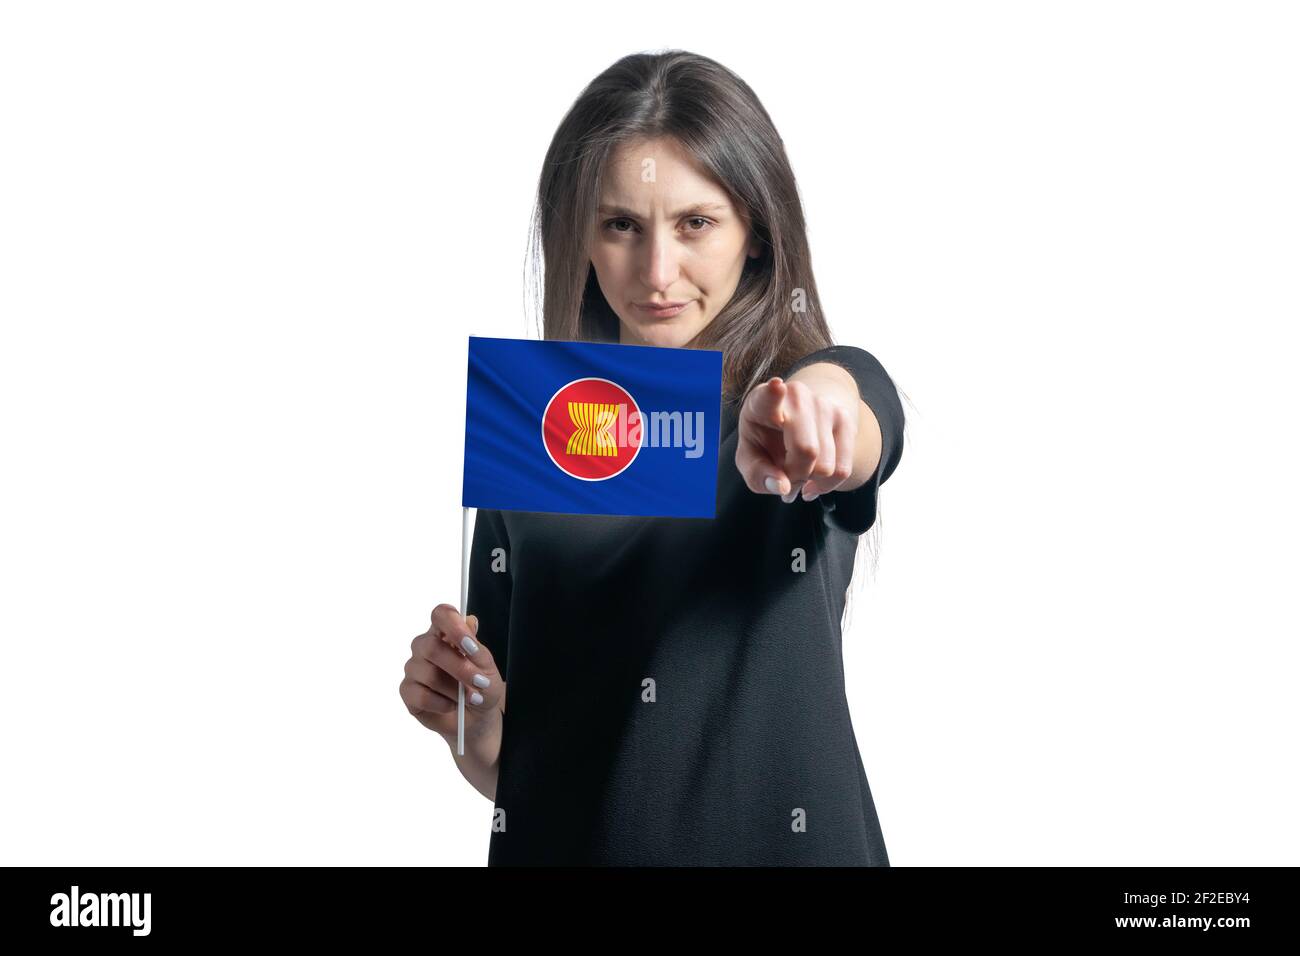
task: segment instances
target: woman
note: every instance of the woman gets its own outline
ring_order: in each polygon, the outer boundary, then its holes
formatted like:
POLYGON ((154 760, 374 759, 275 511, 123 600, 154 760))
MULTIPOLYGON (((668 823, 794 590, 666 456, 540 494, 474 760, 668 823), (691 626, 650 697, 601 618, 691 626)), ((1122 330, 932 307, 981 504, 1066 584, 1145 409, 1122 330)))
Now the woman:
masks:
POLYGON ((712 520, 479 511, 473 536, 466 617, 446 603, 433 610, 430 631, 414 639, 400 694, 413 716, 445 737, 464 776, 495 803, 488 864, 775 865, 890 865, 844 697, 840 623, 859 538, 875 521, 878 488, 899 463, 904 417, 896 390, 879 362, 858 347, 834 346, 818 301, 797 187, 778 134, 750 87, 720 64, 701 56, 672 51, 624 57, 590 83, 560 124, 544 162, 537 207, 545 270, 543 338, 722 350, 724 383, 717 517, 712 520), (465 754, 456 757, 458 680, 466 687, 465 754))

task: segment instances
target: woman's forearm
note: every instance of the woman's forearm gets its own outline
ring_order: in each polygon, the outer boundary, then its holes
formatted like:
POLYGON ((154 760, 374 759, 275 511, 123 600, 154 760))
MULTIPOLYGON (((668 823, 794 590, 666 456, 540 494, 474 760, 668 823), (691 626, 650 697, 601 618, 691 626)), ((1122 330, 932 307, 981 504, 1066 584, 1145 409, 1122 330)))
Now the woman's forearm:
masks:
POLYGON ((444 735, 458 769, 467 781, 489 800, 495 801, 496 786, 498 777, 498 763, 502 737, 501 733, 502 723, 499 719, 473 735, 466 729, 464 754, 457 754, 457 738, 455 733, 444 735))
POLYGON ((817 362, 803 368, 790 377, 789 382, 799 381, 808 385, 816 394, 836 397, 845 407, 857 409, 856 439, 852 472, 836 490, 844 491, 856 489, 871 479, 880 463, 883 444, 883 433, 873 410, 861 397, 857 383, 850 372, 835 363, 817 362))

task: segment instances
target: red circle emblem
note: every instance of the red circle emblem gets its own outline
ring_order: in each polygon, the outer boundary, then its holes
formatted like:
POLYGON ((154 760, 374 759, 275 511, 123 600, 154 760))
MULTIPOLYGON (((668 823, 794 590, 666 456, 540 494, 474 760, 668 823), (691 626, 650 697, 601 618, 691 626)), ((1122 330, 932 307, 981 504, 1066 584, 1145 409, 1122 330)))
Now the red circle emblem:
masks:
POLYGON ((628 467, 639 452, 642 441, 642 426, 638 405, 627 391, 612 381, 599 378, 584 378, 569 383, 558 390, 549 401, 542 417, 542 440, 551 459, 565 473, 582 480, 597 481, 616 476, 628 467))

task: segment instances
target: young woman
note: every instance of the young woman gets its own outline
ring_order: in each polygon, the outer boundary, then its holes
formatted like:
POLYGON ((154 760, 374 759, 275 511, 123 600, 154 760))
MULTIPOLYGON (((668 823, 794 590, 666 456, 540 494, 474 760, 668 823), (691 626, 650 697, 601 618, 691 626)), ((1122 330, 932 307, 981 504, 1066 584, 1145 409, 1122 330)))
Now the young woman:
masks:
POLYGON ((627 56, 596 77, 564 116, 545 159, 536 209, 544 263, 543 338, 722 350, 724 385, 717 517, 711 520, 478 511, 473 537, 467 615, 447 603, 434 608, 429 631, 413 640, 400 691, 411 714, 446 739, 464 777, 495 804, 488 864, 757 865, 889 865, 886 849, 850 720, 842 665, 841 621, 859 537, 875 522, 879 487, 899 464, 905 423, 897 391, 879 361, 858 347, 833 344, 819 304, 800 201, 781 139, 755 94, 740 78, 707 57, 673 51, 627 56), (458 681, 466 687, 465 754, 456 756, 458 681))

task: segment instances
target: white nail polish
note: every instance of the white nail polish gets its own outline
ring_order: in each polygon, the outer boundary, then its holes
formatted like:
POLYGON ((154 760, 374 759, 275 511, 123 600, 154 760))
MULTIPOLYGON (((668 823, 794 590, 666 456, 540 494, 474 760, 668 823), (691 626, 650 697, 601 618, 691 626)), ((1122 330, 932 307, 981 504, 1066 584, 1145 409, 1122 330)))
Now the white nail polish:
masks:
POLYGON ((779 483, 773 476, 767 476, 765 479, 765 486, 770 493, 779 494, 779 483))
POLYGON ((481 674, 475 674, 473 678, 473 683, 480 688, 487 688, 490 684, 490 680, 481 674))
POLYGON ((473 654, 477 652, 478 648, 477 643, 468 635, 466 635, 461 638, 460 645, 467 654, 473 654))
POLYGON ((478 691, 473 691, 470 697, 471 704, 478 705, 482 704, 484 698, 478 691))

